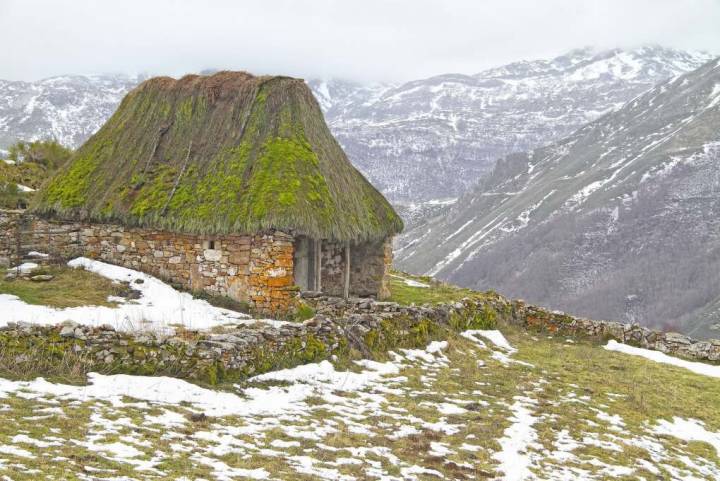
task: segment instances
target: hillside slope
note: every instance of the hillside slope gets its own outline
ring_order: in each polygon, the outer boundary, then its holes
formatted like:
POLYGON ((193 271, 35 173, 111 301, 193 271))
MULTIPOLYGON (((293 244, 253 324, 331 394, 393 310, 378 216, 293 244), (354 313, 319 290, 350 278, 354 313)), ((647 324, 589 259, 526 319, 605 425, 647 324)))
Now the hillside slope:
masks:
POLYGON ((393 481, 500 479, 518 481, 551 480, 579 481, 618 479, 708 480, 720 477, 720 416, 715 408, 720 391, 718 379, 583 343, 578 344, 506 330, 507 340, 499 331, 471 331, 445 341, 433 342, 423 349, 404 349, 381 361, 356 361, 352 370, 339 369, 326 361, 259 375, 243 386, 234 385, 222 390, 204 388, 175 378, 90 374, 88 386, 58 384, 39 379, 24 382, 0 379, 0 476, 19 481, 33 481, 40 475, 55 479, 200 479, 353 480, 378 479, 393 481))
POLYGON ((584 127, 562 141, 526 154, 511 155, 500 162, 491 176, 441 217, 404 235, 396 260, 403 269, 433 274, 471 288, 495 288, 505 294, 589 317, 617 319, 658 326, 671 325, 697 336, 710 336, 720 319, 720 174, 717 167, 720 160, 720 60, 711 61, 692 73, 665 82, 616 111, 584 127))

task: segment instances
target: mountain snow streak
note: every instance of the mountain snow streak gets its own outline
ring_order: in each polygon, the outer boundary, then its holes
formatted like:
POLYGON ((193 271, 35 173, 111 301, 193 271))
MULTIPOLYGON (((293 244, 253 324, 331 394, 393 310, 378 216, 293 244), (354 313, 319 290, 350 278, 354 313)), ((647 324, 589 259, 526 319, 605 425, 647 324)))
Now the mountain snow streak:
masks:
POLYGON ((562 141, 526 154, 513 154, 500 161, 492 174, 435 221, 404 234, 397 257, 401 268, 426 273, 479 289, 495 288, 506 294, 594 318, 622 319, 683 330, 697 336, 717 336, 720 308, 720 170, 720 60, 711 61, 693 72, 665 81, 620 109, 584 127, 562 141))

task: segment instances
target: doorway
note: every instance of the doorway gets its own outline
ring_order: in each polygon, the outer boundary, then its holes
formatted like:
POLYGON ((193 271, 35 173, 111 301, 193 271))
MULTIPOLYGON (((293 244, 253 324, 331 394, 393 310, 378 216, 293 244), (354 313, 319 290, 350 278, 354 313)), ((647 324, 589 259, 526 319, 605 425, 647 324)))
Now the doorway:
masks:
POLYGON ((295 238, 293 262, 294 260, 294 276, 295 284, 303 291, 313 291, 318 290, 319 286, 318 271, 318 265, 319 253, 314 240, 306 236, 299 236, 295 238))

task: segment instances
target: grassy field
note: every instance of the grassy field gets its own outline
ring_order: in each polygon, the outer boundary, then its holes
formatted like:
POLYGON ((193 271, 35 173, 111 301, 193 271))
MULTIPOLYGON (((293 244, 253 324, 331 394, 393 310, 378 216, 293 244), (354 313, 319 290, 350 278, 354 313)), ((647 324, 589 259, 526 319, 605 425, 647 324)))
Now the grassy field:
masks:
POLYGON ((8 279, 0 278, 0 293, 16 295, 25 302, 30 304, 45 305, 58 308, 74 307, 87 305, 110 306, 116 305, 107 300, 108 296, 121 294, 126 288, 118 284, 113 284, 110 280, 96 274, 80 269, 76 269, 65 266, 53 266, 37 270, 32 274, 48 274, 53 275, 54 279, 48 282, 34 282, 28 279, 8 279))
POLYGON ((511 479, 620 480, 718 479, 720 475, 720 381, 673 367, 559 338, 535 337, 519 330, 502 329, 516 351, 504 351, 485 339, 484 346, 452 333, 446 346, 435 344, 434 349, 399 351, 389 363, 352 368, 370 374, 367 383, 356 385, 352 373, 338 373, 333 383, 320 376, 290 382, 280 373, 236 391, 237 400, 225 404, 236 412, 220 415, 193 403, 155 403, 127 398, 99 399, 90 395, 46 394, 29 385, 19 389, 1 388, 7 392, 0 400, 0 474, 16 481, 41 479, 238 479, 339 480, 384 478, 389 480, 494 479, 512 469, 519 477, 511 479), (695 423, 708 434, 706 441, 682 439, 681 430, 669 433, 658 429, 663 420, 672 422, 675 417, 695 423), (273 402, 282 406, 277 412, 266 411, 273 402), (206 411, 208 418, 191 415, 206 411))
POLYGON ((459 300, 463 298, 481 295, 480 293, 441 282, 437 281, 430 277, 420 276, 415 276, 397 271, 392 271, 389 276, 390 301, 396 302, 407 305, 412 304, 434 304, 459 300))

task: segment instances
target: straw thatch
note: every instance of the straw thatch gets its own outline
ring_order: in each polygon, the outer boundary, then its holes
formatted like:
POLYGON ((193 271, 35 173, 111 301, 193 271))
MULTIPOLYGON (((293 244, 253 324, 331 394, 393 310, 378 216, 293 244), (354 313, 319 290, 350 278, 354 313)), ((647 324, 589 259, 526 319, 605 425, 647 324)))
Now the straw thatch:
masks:
POLYGON ((319 238, 357 241, 383 238, 402 230, 402 222, 384 197, 353 167, 325 124, 321 111, 309 88, 302 80, 285 77, 258 77, 242 72, 223 72, 208 76, 187 76, 177 80, 165 77, 149 79, 127 95, 116 112, 101 129, 78 150, 71 162, 47 184, 38 197, 34 210, 38 213, 63 219, 112 222, 199 234, 251 233, 273 228, 293 231, 319 238))

